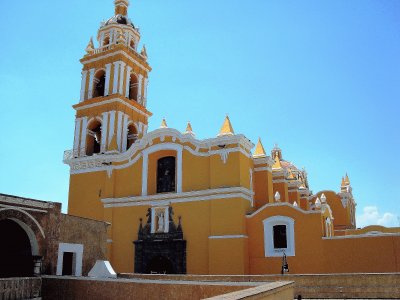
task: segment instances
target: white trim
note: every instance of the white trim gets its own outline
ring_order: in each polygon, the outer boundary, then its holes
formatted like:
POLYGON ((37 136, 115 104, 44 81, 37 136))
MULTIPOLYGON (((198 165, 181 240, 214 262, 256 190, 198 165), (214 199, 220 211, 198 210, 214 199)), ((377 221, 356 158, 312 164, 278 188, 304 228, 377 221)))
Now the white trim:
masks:
POLYGON ((124 116, 122 132, 122 144, 121 151, 123 152, 127 150, 127 144, 128 132, 128 128, 129 116, 125 114, 124 116))
POLYGON ((172 150, 177 152, 176 173, 176 193, 182 193, 182 158, 183 146, 179 144, 167 143, 160 144, 154 145, 146 149, 142 152, 143 156, 142 179, 142 196, 146 196, 148 191, 148 156, 153 153, 160 151, 167 150, 172 150))
POLYGON ((155 221, 154 223, 155 217, 155 210, 156 209, 152 208, 151 213, 151 233, 155 233, 155 221))
POLYGON ((132 67, 128 65, 127 68, 126 84, 125 95, 126 98, 129 98, 130 86, 130 80, 132 69, 132 67))
POLYGON ((274 216, 263 220, 264 230, 264 243, 265 257, 281 257, 284 253, 288 256, 295 256, 295 247, 294 224, 294 219, 286 216, 274 216), (274 248, 273 227, 279 225, 285 225, 286 227, 287 248, 281 249, 274 248))
POLYGON ((255 173, 256 172, 265 171, 272 172, 272 168, 268 167, 257 167, 259 168, 254 168, 255 173))
POLYGON ((54 208, 54 204, 51 202, 46 202, 23 198, 6 195, 1 195, 0 193, 0 202, 10 203, 14 205, 17 204, 34 207, 39 208, 47 209, 50 208, 54 208))
POLYGON ((363 234, 356 235, 352 235, 338 236, 324 237, 321 239, 326 240, 347 239, 358 238, 368 238, 381 237, 400 236, 400 232, 398 233, 371 233, 372 232, 363 234))
POLYGON ((81 106, 75 109, 78 111, 99 106, 114 103, 119 103, 123 104, 140 114, 146 117, 150 117, 150 114, 148 114, 144 112, 132 105, 126 102, 121 99, 117 98, 112 98, 112 99, 101 101, 96 102, 91 104, 81 106))
POLYGON ((45 234, 43 229, 39 223, 32 215, 25 211, 19 208, 13 207, 9 207, 11 208, 6 208, 0 209, 0 212, 10 210, 14 210, 20 212, 29 217, 35 224, 38 228, 43 238, 45 238, 45 234))
POLYGON ((235 187, 233 188, 225 188, 196 191, 180 193, 175 193, 159 194, 148 196, 129 197, 121 198, 107 198, 101 200, 105 208, 118 207, 141 206, 153 206, 168 205, 172 203, 193 202, 226 199, 241 198, 251 202, 251 198, 252 196, 250 190, 242 187, 235 187))
POLYGON ((88 117, 84 117, 83 119, 82 130, 81 136, 80 149, 80 156, 85 156, 86 154, 86 141, 87 131, 88 121, 88 117))
POLYGON ((246 235, 224 235, 220 236, 210 236, 207 238, 212 239, 233 239, 248 238, 248 236, 246 235))
POLYGON ((144 102, 142 98, 142 88, 143 76, 144 75, 140 74, 138 76, 138 95, 137 97, 140 102, 140 104, 144 104, 144 102))
POLYGON ((110 146, 112 139, 115 133, 115 119, 116 111, 111 111, 110 114, 109 135, 108 133, 108 146, 110 146))
POLYGON ((78 276, 78 277, 82 276, 82 267, 83 253, 84 247, 82 244, 78 244, 60 243, 59 246, 58 254, 57 267, 57 275, 60 276, 62 275, 63 267, 63 256, 65 252, 71 252, 75 254, 74 261, 75 265, 73 267, 73 276, 78 276))
POLYGON ((90 70, 89 82, 88 93, 88 97, 86 98, 91 99, 93 96, 93 89, 94 77, 95 69, 93 68, 91 69, 90 70))
MULTIPOLYGON (((111 53, 102 56, 87 60, 85 60, 82 62, 84 65, 101 60, 102 60, 105 58, 111 57, 113 56, 117 56, 120 54, 126 57, 127 58, 136 65, 143 69, 147 71, 150 71, 150 68, 146 67, 143 65, 139 63, 125 52, 126 51, 119 51, 111 53)), ((112 43, 110 40, 110 44, 112 43)))
POLYGON ((82 71, 81 87, 80 98, 80 102, 83 102, 85 97, 86 88, 87 74, 89 72, 85 71, 82 71))
MULTIPOLYGON (((48 213, 48 211, 47 210, 31 208, 23 207, 17 207, 20 209, 27 211, 29 211, 41 213, 48 213)), ((2 204, 0 203, 0 207, 3 208, 7 208, 12 209, 16 208, 15 204, 14 206, 2 204)), ((1 199, 0 201, 1 202, 1 199)))
POLYGON ((109 95, 110 80, 111 76, 111 66, 112 64, 110 63, 108 64, 106 64, 106 73, 105 88, 104 95, 107 96, 109 95))
POLYGON ((118 111, 117 128, 117 142, 118 150, 121 151, 121 140, 122 124, 124 116, 125 116, 123 112, 122 111, 118 111))
POLYGON ((143 85, 144 83, 144 91, 142 99, 142 103, 146 108, 147 104, 147 100, 148 86, 148 78, 145 77, 144 80, 143 85))
POLYGON ((114 71, 113 75, 114 73, 113 88, 113 94, 116 94, 118 91, 118 82, 119 72, 120 62, 118 61, 113 63, 114 65, 114 71))
POLYGON ((119 91, 118 93, 122 95, 123 95, 123 89, 124 79, 125 69, 126 63, 122 62, 120 64, 120 69, 119 86, 119 91))
POLYGON ((102 115, 103 119, 102 117, 101 134, 101 148, 100 152, 102 153, 106 152, 107 139, 108 127, 108 112, 103 112, 102 115))
POLYGON ((77 118, 75 121, 75 125, 74 142, 73 155, 74 157, 78 157, 79 155, 79 150, 80 138, 81 128, 82 118, 77 118))
POLYGON ((246 215, 246 218, 251 218, 255 216, 265 209, 269 207, 284 206, 286 206, 296 210, 304 214, 321 214, 321 211, 308 211, 304 210, 299 207, 295 207, 291 204, 287 202, 276 202, 272 203, 268 203, 264 205, 250 215, 246 215))
POLYGON ((39 251, 39 247, 38 242, 35 235, 34 231, 25 223, 18 219, 14 218, 11 218, 9 219, 15 222, 20 226, 21 226, 28 236, 30 242, 32 255, 40 255, 39 251))

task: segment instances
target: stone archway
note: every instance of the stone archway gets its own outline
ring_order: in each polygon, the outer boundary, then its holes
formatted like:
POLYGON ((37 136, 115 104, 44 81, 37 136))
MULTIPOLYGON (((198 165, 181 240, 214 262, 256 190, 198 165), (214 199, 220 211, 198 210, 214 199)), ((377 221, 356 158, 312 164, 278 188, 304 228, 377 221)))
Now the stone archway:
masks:
POLYGON ((32 277, 34 268, 33 264, 34 262, 30 238, 25 230, 15 221, 11 219, 0 220, 0 229, 2 244, 0 247, 0 278, 19 277, 32 277))

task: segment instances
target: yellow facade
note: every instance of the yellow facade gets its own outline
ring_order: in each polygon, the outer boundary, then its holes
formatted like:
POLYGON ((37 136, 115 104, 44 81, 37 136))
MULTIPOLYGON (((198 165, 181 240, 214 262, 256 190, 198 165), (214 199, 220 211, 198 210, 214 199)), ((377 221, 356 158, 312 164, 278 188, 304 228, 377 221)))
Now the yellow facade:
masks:
MULTIPOLYGON (((282 151, 276 145, 268 156, 260 140, 252 154, 253 145, 244 135, 236 134, 227 116, 217 137, 204 140, 197 140, 189 123, 184 133, 168 127, 165 119, 158 130, 148 132, 148 121, 152 114, 147 110, 147 81, 151 68, 147 61, 146 49, 138 50, 140 34, 127 16, 128 0, 116 0, 116 15, 102 24, 97 37, 98 47, 91 41, 86 49, 87 53, 81 61, 83 65, 80 103, 73 106, 76 111, 74 149, 65 153, 64 161, 71 166, 68 214, 109 222, 108 258, 117 272, 134 272, 138 254, 133 241, 137 242, 144 227, 151 228, 149 236, 167 238, 174 225, 182 229, 185 246, 185 274, 255 274, 280 273, 282 264, 282 256, 286 254, 291 273, 372 272, 400 272, 400 228, 388 229, 380 227, 373 227, 357 230, 355 220, 355 204, 348 175, 343 179, 339 192, 327 191, 311 194, 305 170, 300 170, 283 158, 282 151)), ((155 237, 151 242, 158 243, 155 237)))

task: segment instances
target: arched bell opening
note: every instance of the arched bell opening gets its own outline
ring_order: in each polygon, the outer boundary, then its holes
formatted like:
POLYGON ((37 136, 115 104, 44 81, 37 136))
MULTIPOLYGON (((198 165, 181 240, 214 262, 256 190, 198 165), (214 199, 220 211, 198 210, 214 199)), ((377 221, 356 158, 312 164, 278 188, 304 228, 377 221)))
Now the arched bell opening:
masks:
POLYGON ((135 143, 138 138, 138 133, 135 125, 134 124, 130 124, 128 127, 127 134, 127 150, 135 143))
POLYGON ((103 46, 106 46, 110 44, 110 36, 109 38, 108 36, 104 38, 103 42, 103 46))
POLYGON ((98 97, 103 97, 105 94, 105 87, 106 75, 104 70, 100 70, 95 74, 94 83, 93 98, 98 97))
POLYGON ((176 192, 176 158, 172 156, 167 156, 169 157, 164 157, 158 160, 157 165, 157 193, 161 193, 176 192))
POLYGON ((101 122, 97 120, 93 120, 89 125, 87 131, 86 151, 86 155, 89 156, 100 153, 101 149, 101 139, 102 137, 101 122))
POLYGON ((138 79, 136 75, 135 74, 131 74, 130 77, 129 94, 129 99, 134 101, 138 101, 138 79))
POLYGON ((4 219, 0 221, 0 230, 2 237, 1 236, 2 241, 0 249, 0 278, 21 277, 31 277, 34 273, 34 251, 37 251, 37 242, 33 233, 30 234, 23 228, 28 226, 27 225, 23 227, 17 222, 11 219, 4 219))

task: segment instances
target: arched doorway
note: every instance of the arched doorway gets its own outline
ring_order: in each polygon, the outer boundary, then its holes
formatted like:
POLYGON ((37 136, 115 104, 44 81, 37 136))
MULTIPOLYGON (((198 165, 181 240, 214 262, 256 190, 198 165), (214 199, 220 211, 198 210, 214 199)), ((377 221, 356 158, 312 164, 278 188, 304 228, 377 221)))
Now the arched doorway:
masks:
POLYGON ((29 237, 23 228, 16 222, 10 219, 0 220, 0 233, 2 242, 0 248, 0 278, 19 277, 29 277, 33 276, 33 260, 31 244, 29 237))
POLYGON ((159 255, 151 259, 148 265, 146 273, 151 274, 155 274, 153 273, 160 274, 173 274, 175 273, 171 262, 167 257, 159 255))

